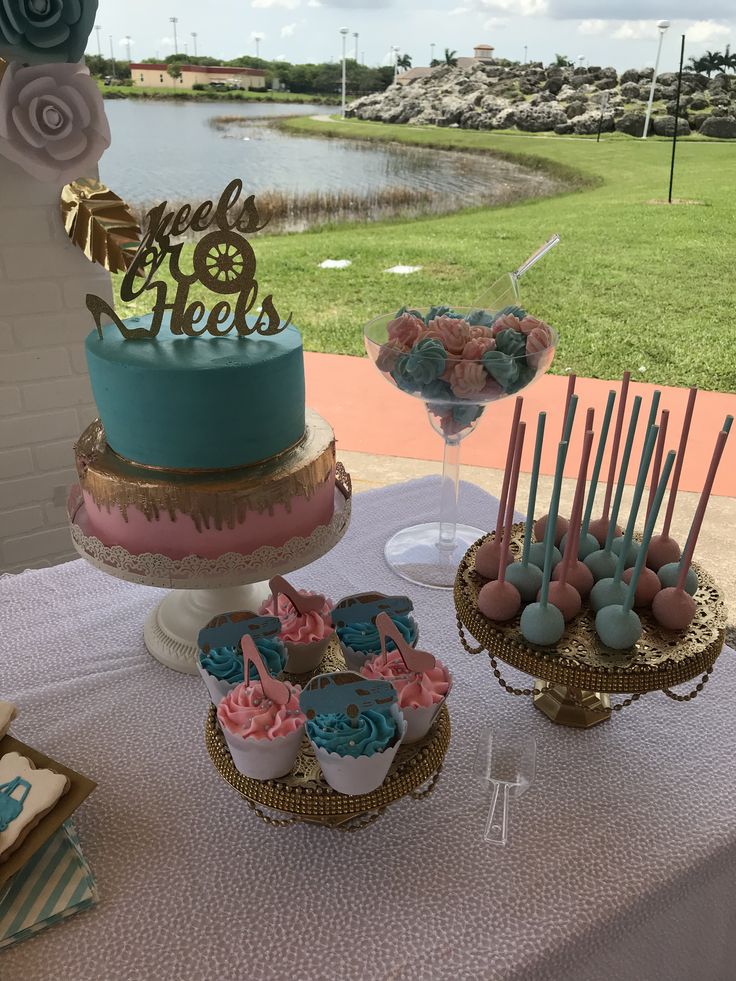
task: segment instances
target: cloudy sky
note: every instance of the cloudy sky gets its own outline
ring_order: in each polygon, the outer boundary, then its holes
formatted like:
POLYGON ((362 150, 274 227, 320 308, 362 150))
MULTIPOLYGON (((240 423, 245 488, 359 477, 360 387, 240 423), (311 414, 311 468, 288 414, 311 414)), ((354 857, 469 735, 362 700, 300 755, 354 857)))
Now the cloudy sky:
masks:
MULTIPOLYGON (((666 17, 672 23, 664 42, 661 70, 674 70, 678 61, 680 34, 687 34, 686 57, 702 53, 706 48, 722 50, 729 41, 736 47, 736 0, 207 0, 156 0, 100 0, 97 22, 103 53, 109 56, 111 39, 116 56, 127 57, 125 35, 131 36, 132 59, 167 55, 174 51, 172 17, 177 17, 178 50, 194 53, 192 32, 196 32, 198 53, 229 59, 245 53, 255 54, 258 36, 261 56, 299 62, 339 59, 341 47, 340 27, 350 30, 348 53, 353 55, 357 32, 359 57, 368 64, 388 63, 392 44, 412 55, 415 65, 428 64, 432 42, 438 55, 447 47, 469 56, 475 43, 492 43, 498 56, 522 60, 526 48, 529 60, 551 61, 557 51, 575 59, 582 57, 590 64, 637 67, 653 63, 658 36, 655 22, 666 17)), ((97 53, 97 36, 94 31, 87 50, 97 53)))

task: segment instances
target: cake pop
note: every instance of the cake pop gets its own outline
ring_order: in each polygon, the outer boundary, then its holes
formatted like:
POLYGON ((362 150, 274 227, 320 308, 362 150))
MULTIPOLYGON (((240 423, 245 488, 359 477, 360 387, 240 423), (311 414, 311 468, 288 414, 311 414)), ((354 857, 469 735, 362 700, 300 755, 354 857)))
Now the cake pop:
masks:
POLYGON ((613 577, 599 580, 595 585, 591 593, 591 604, 594 610, 598 611, 609 605, 623 605, 629 587, 622 580, 625 567, 625 562, 628 546, 632 539, 635 525, 644 490, 658 432, 658 427, 653 425, 649 429, 637 476, 627 527, 621 543, 621 547, 613 577))
POLYGON ((529 604, 522 613, 520 624, 522 634, 528 642, 543 646, 555 644, 562 637, 565 627, 563 615, 556 606, 549 603, 549 588, 552 570, 552 562, 553 536, 551 532, 557 517, 562 479, 567 448, 566 441, 559 442, 549 516, 552 523, 550 531, 545 540, 546 552, 542 583, 539 601, 529 604))
POLYGON ((513 554, 508 548, 503 554, 501 545, 502 529, 508 491, 510 475, 516 440, 523 403, 523 397, 517 397, 515 404, 505 466, 501 495, 499 502, 496 527, 494 536, 483 543, 476 554, 475 566, 478 573, 484 578, 489 580, 497 578, 500 564, 499 557, 504 554, 504 566, 515 560, 513 554))
MULTIPOLYGON (((501 563, 497 579, 487 582, 481 589, 478 599, 478 608, 482 614, 492 620, 501 621, 509 620, 516 616, 521 605, 521 596, 518 589, 511 583, 506 581, 506 567, 501 563)), ((514 453, 505 514, 502 541, 502 555, 509 547, 518 483, 521 456, 525 435, 525 423, 519 423, 514 453)))
MULTIPOLYGON (((676 586, 679 577, 681 562, 673 562, 663 565, 656 574, 650 568, 649 572, 656 577, 661 589, 676 586)), ((696 593, 699 586, 699 581, 697 575, 691 567, 687 571, 683 587, 688 594, 692 596, 696 593)))
POLYGON ((616 568, 617 558, 612 552, 611 547, 616 532, 617 522, 624 490, 625 480, 636 430, 641 403, 641 396, 635 396, 626 441, 623 452, 616 491, 610 513, 608 532, 603 547, 598 551, 586 556, 585 563, 591 571, 596 582, 601 579, 613 577, 616 568))
MULTIPOLYGON (((528 562, 538 568, 540 571, 543 570, 545 558, 545 539, 532 543, 530 547, 528 562)), ((552 554, 552 566, 553 570, 562 560, 562 553, 557 547, 553 545, 552 554)))
POLYGON ((577 558, 577 550, 587 473, 594 434, 592 430, 593 418, 592 408, 588 413, 581 458, 565 551, 562 563, 558 565, 553 574, 553 580, 549 586, 549 601, 560 609, 566 623, 574 618, 581 609, 583 594, 587 595, 593 583, 592 574, 577 558), (587 575, 586 581, 578 585, 581 577, 577 566, 587 575))
POLYGON ((517 588, 523 602, 527 603, 534 600, 541 586, 542 578, 542 571, 537 565, 529 564, 529 557, 534 520, 534 514, 539 472, 546 420, 546 412, 540 412, 538 418, 535 447, 530 484, 528 504, 521 561, 510 564, 506 570, 506 581, 517 588))
POLYGON ((691 388, 689 392, 686 410, 680 437, 675 468, 662 530, 660 534, 653 537, 648 550, 647 560, 649 567, 656 571, 664 564, 679 561, 681 554, 680 546, 669 534, 689 435, 697 392, 697 388, 691 388))
POLYGON ((623 604, 606 606, 596 614, 595 624, 598 635, 603 644, 615 650, 624 650, 634 645, 640 637, 642 629, 640 619, 633 609, 637 583, 643 567, 647 550, 662 502, 667 484, 675 459, 675 454, 672 450, 668 455, 660 478, 652 508, 645 524, 641 548, 632 572, 631 580, 623 604))
MULTIPOLYGON (((624 372, 622 382, 613 440, 604 500, 601 517, 588 523, 588 532, 595 537, 601 547, 603 545, 607 537, 610 520, 610 508, 619 450, 623 427, 630 377, 630 372, 624 372)), ((617 529, 615 534, 619 533, 621 529, 617 529)))
MULTIPOLYGON (((577 398, 574 394, 576 381, 576 374, 569 374, 566 396, 562 430, 560 439, 569 445, 572 428, 577 405, 577 398)), ((569 522, 562 516, 558 515, 555 529, 554 544, 559 547, 562 538, 567 530, 569 522)), ((534 529, 536 540, 541 541, 545 540, 548 515, 544 515, 536 521, 534 529)))
MULTIPOLYGON (((646 435, 655 424, 661 396, 660 390, 655 390, 653 393, 650 411, 645 432, 646 435)), ((628 543, 624 558, 625 568, 632 567, 635 563, 639 548, 639 543, 632 538, 628 543)), ((612 552, 619 557, 624 546, 625 535, 616 536, 612 544, 612 552)))
POLYGON ((718 435, 713 454, 679 567, 679 575, 675 586, 663 588, 654 599, 652 606, 653 613, 658 623, 666 629, 673 630, 683 630, 687 628, 694 617, 697 607, 695 601, 684 588, 687 574, 692 562, 693 555, 715 478, 733 418, 729 416, 718 435))
MULTIPOLYGON (((609 393, 605 412, 588 495, 582 523, 578 548, 578 557, 581 561, 593 552, 599 550, 599 542, 593 535, 588 532, 603 458, 612 414, 616 396, 612 389, 609 393)), ((561 547, 564 551, 566 543, 566 536, 562 536, 561 547)))

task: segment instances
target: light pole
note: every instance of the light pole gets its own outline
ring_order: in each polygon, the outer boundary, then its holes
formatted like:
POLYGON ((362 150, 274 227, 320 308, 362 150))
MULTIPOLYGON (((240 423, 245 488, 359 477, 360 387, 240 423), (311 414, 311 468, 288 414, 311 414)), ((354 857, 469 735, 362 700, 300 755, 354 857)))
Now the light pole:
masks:
POLYGON ((174 40, 174 55, 178 54, 178 46, 177 29, 178 17, 171 17, 170 20, 173 26, 174 40))
POLYGON ((582 56, 578 56, 579 67, 582 68, 585 57, 585 56, 580 55, 582 56))
POLYGON ((400 48, 396 46, 392 46, 393 57, 394 63, 394 81, 395 83, 398 76, 398 59, 400 48))
POLYGON ((526 45, 524 45, 524 64, 528 63, 527 62, 527 54, 528 46, 526 45))
POLYGON ((649 96, 646 113, 642 139, 647 138, 654 96, 655 86, 661 52, 664 36, 671 23, 666 20, 660 20, 657 24, 659 35, 659 39, 656 58, 653 72, 649 96))
POLYGON ((347 36, 349 32, 349 28, 343 28, 339 30, 342 37, 342 81, 341 114, 342 118, 345 119, 346 109, 346 50, 347 36))
POLYGON ((259 33, 254 33, 253 37, 256 47, 256 57, 259 58, 260 56, 260 43, 263 38, 263 35, 259 33))
POLYGON ((125 40, 127 51, 128 60, 129 64, 132 60, 131 53, 131 47, 132 39, 130 35, 125 35, 125 40))
POLYGON ((116 68, 114 56, 113 39, 112 34, 109 37, 111 59, 112 65, 112 78, 115 82, 116 78, 116 68))
POLYGON ((197 32, 193 32, 192 31, 191 36, 193 40, 194 50, 194 54, 195 58, 196 58, 198 54, 197 49, 197 40, 198 34, 197 32))
POLYGON ((353 32, 354 44, 355 50, 355 54, 354 56, 356 64, 358 63, 359 45, 359 32, 353 32))
POLYGON ((430 66, 431 66, 435 59, 435 48, 436 44, 432 41, 430 44, 430 66))
POLYGON ((96 24, 95 29, 97 36, 98 57, 102 58, 102 52, 100 34, 101 36, 102 26, 96 24))

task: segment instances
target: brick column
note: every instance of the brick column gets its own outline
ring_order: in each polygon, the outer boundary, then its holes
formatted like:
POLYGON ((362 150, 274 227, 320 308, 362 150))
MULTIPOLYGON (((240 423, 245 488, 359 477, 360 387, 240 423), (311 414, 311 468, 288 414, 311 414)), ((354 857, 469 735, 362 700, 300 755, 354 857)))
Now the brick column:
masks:
POLYGON ((76 556, 70 541, 65 506, 67 490, 75 478, 72 443, 96 414, 87 375, 83 343, 94 324, 84 302, 88 291, 111 300, 110 275, 89 261, 67 238, 60 216, 60 187, 29 178, 21 169, 0 156, 0 571, 7 572, 53 564, 76 556))

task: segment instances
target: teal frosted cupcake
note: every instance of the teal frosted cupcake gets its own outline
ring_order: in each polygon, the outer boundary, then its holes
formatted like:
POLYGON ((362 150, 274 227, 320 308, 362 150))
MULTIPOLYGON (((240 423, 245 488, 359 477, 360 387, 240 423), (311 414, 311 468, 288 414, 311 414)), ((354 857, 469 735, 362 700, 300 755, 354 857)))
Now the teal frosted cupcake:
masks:
MULTIPOLYGON (((240 644, 241 638, 246 635, 253 638, 265 667, 270 675, 277 677, 283 672, 287 658, 287 650, 277 635, 281 625, 277 618, 257 616, 251 613, 235 613, 217 616, 200 632, 198 640, 199 648, 197 667, 215 706, 237 685, 244 681, 244 661, 240 644)), ((258 675, 252 664, 249 671, 249 682, 258 681, 258 675)))
MULTIPOLYGON (((407 596, 388 596, 378 593, 354 594, 341 600, 333 609, 332 618, 344 658, 349 668, 358 671, 372 658, 381 652, 381 642, 375 618, 383 611, 388 614, 406 642, 413 647, 417 643, 419 635, 418 626, 412 614, 414 605, 407 596)), ((389 652, 396 648, 390 639, 387 644, 389 652)))

